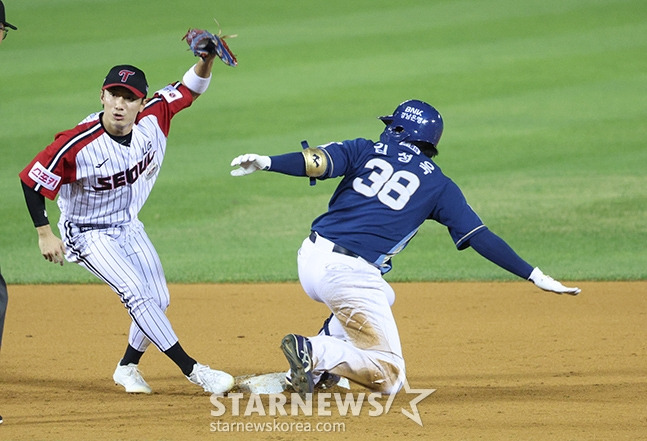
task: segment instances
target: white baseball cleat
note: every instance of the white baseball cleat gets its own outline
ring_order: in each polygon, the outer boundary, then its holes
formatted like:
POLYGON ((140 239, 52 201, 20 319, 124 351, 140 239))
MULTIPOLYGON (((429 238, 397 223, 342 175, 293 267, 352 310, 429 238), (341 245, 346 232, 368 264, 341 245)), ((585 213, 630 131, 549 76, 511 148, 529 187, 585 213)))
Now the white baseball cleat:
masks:
POLYGON ((113 375, 113 379, 117 385, 123 386, 128 393, 144 393, 149 394, 153 391, 143 378, 136 364, 131 363, 123 366, 118 364, 116 369, 113 375))
POLYGON ((203 387, 204 391, 214 394, 223 394, 233 388, 235 381, 234 377, 225 372, 212 369, 207 365, 196 363, 190 375, 186 376, 188 380, 197 385, 203 387))

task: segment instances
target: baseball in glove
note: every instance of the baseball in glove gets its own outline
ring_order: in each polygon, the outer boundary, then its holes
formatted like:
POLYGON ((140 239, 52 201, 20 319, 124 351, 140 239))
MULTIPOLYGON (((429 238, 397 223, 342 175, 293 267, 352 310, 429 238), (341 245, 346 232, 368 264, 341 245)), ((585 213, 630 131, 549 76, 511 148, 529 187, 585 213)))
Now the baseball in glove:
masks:
POLYGON ((237 66, 237 60, 234 54, 233 54, 224 40, 227 36, 223 36, 215 35, 206 30, 198 29, 189 29, 182 39, 187 41, 188 44, 194 55, 203 58, 215 54, 226 64, 233 67, 237 66))

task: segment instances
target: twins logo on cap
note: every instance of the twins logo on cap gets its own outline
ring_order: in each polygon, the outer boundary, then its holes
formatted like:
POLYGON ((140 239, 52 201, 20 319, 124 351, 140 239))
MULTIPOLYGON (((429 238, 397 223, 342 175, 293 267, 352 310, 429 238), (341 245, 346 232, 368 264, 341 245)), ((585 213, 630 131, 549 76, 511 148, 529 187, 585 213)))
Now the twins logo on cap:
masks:
POLYGON ((126 88, 133 92, 138 98, 143 98, 147 95, 148 89, 147 81, 143 71, 131 65, 119 65, 113 67, 109 72, 104 81, 102 89, 104 90, 111 87, 121 86, 126 88))
POLYGON ((118 72, 118 74, 122 77, 121 83, 126 83, 128 79, 128 77, 135 74, 135 73, 136 72, 124 69, 118 72))

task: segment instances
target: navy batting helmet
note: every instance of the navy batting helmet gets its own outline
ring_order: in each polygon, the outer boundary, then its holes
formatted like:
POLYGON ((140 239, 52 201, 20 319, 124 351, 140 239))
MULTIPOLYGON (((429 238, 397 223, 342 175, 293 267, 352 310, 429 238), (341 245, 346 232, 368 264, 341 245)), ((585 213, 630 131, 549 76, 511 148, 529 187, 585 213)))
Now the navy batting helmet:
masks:
POLYGON ((386 139, 400 142, 405 141, 413 144, 421 148, 427 155, 429 150, 433 157, 437 152, 436 148, 441 137, 443 129, 443 121, 439 112, 432 106, 420 100, 407 100, 400 104, 391 115, 379 117, 387 126, 382 134, 386 139))

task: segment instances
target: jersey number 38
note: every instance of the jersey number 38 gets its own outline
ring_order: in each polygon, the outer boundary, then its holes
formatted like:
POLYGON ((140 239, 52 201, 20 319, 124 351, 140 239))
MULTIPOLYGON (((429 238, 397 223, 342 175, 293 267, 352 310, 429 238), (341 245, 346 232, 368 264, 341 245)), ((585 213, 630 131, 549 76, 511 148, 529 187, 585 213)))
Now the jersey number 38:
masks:
POLYGON ((353 189, 364 196, 371 197, 376 196, 381 203, 394 210, 400 210, 405 207, 411 197, 420 186, 420 180, 415 174, 406 170, 401 170, 394 172, 393 166, 383 159, 373 158, 366 163, 365 168, 373 170, 366 179, 371 185, 366 184, 364 179, 358 177, 353 182, 353 189))

